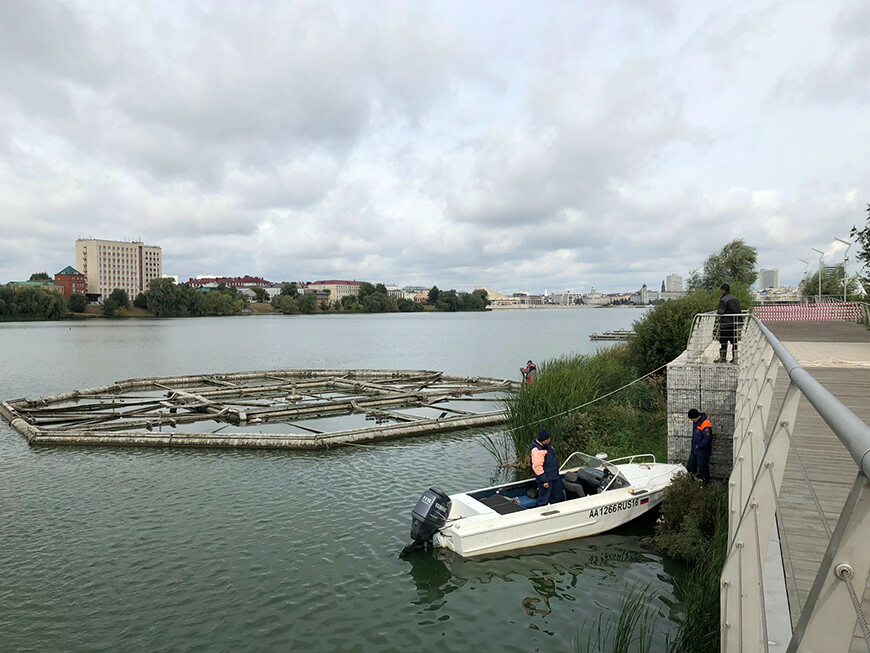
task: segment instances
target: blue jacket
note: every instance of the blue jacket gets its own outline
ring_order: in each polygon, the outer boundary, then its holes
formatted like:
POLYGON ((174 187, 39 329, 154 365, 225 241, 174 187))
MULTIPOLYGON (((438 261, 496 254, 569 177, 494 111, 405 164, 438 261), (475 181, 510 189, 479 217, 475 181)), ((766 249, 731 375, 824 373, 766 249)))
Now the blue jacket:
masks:
POLYGON ((548 482, 559 478, 559 467, 555 451, 550 444, 543 445, 536 439, 531 443, 530 450, 532 467, 537 481, 541 483, 548 482))
POLYGON ((693 424, 692 437, 692 452, 703 451, 711 452, 712 446, 712 425, 708 418, 706 413, 701 413, 697 422, 693 424))

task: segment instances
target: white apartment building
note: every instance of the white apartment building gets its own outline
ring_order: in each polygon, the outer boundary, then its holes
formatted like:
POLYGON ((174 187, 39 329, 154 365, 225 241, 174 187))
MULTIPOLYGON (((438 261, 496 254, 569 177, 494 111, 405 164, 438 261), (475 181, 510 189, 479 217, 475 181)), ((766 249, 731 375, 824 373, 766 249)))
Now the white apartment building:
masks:
POLYGON ((779 269, 761 269, 759 272, 759 285, 760 289, 775 288, 780 288, 779 277, 779 269))
POLYGON ((162 277, 162 251, 160 247, 145 245, 141 242, 133 242, 90 239, 77 239, 76 244, 76 268, 87 277, 87 292, 105 299, 116 289, 124 289, 132 301, 139 293, 147 290, 151 281, 162 277))
POLYGON ((682 292, 683 288, 683 276, 675 274, 671 274, 666 277, 666 292, 682 292))

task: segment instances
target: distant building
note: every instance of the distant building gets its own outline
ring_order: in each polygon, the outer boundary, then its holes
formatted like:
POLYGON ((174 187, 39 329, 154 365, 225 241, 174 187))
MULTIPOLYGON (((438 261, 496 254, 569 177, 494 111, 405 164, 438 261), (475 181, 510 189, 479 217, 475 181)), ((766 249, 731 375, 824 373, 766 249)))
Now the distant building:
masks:
POLYGON ((105 298, 115 289, 124 289, 131 298, 147 290, 151 280, 162 278, 162 251, 160 247, 146 245, 138 241, 129 242, 93 239, 78 239, 76 243, 76 269, 87 277, 87 295, 105 298))
POLYGON ((568 290, 561 293, 553 293, 550 297, 551 303, 558 305, 566 306, 579 304, 583 297, 582 293, 575 293, 568 290))
POLYGON ((665 290, 668 292, 683 292, 683 278, 681 275, 671 274, 666 277, 666 286, 665 290))
POLYGON ((87 276, 70 266, 68 266, 54 275, 54 279, 56 284, 63 287, 63 294, 68 297, 74 294, 87 294, 87 276))
POLYGON ((610 296, 600 293, 593 287, 590 292, 583 295, 583 303, 592 306, 599 306, 611 304, 611 300, 610 296))
POLYGON ((779 269, 761 269, 759 273, 759 288, 763 290, 769 288, 776 288, 780 287, 779 278, 779 269))
POLYGON ((329 292, 329 301, 335 302, 340 300, 347 296, 358 296, 360 286, 362 282, 357 281, 337 280, 322 280, 309 283, 306 288, 312 291, 324 291, 329 292))
POLYGON ((63 286, 50 281, 10 281, 7 285, 13 289, 18 290, 29 287, 42 288, 42 289, 63 294, 64 290, 63 286))
POLYGON ((198 277, 188 279, 188 285, 192 288, 206 287, 214 284, 216 286, 222 283, 231 288, 247 288, 272 286, 272 283, 260 277, 246 275, 241 277, 198 277))

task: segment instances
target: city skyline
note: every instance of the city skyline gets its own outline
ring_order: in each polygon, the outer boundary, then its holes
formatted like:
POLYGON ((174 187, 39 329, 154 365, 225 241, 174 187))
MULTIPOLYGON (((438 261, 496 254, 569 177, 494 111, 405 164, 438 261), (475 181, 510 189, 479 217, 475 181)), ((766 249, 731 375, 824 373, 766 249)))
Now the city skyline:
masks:
POLYGON ((11 279, 54 265, 57 271, 75 263, 68 244, 81 237, 142 241, 163 247, 165 272, 187 278, 204 273, 309 279, 350 278, 461 288, 482 284, 508 292, 604 289, 623 293, 701 268, 706 257, 737 237, 758 249, 758 267, 779 269, 784 284, 797 285, 814 247, 827 252, 827 264, 840 263, 851 227, 864 224, 870 176, 865 106, 870 89, 866 36, 870 31, 870 6, 854 1, 727 6, 671 1, 586 6, 447 2, 432 4, 331 2, 233 6, 177 3, 93 5, 84 0, 0 3, 0 111, 0 278, 11 279))

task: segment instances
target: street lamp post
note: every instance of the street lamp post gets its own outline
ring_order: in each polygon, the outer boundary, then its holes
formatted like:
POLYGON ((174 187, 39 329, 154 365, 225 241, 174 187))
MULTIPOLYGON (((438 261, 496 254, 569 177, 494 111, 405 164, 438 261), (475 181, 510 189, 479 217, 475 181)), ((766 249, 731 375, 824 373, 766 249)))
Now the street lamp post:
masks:
POLYGON ((846 251, 844 253, 844 281, 843 279, 844 286, 843 301, 846 302, 847 300, 847 293, 848 279, 847 270, 848 256, 848 252, 852 244, 851 242, 837 237, 835 237, 835 240, 847 245, 846 251))
POLYGON ((803 291, 804 295, 808 295, 808 292, 806 288, 807 274, 808 269, 809 265, 809 261, 802 259, 797 259, 801 262, 805 264, 802 278, 804 285, 804 289, 803 291))
POLYGON ((810 248, 814 251, 819 253, 820 255, 818 267, 818 286, 817 303, 821 303, 821 298, 822 264, 824 252, 815 248, 810 248))

